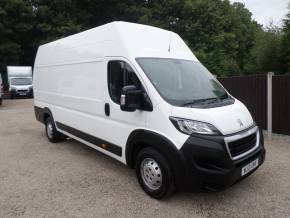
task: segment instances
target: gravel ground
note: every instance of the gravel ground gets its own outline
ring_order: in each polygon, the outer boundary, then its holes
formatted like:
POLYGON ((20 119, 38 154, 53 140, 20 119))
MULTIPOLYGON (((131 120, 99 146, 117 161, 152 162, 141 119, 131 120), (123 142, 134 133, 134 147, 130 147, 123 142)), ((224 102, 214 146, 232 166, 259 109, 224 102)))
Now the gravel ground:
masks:
POLYGON ((32 100, 28 99, 5 100, 0 108, 0 217, 13 217, 17 216, 34 217, 38 216, 53 217, 170 217, 290 217, 290 140, 285 140, 275 137, 272 142, 266 141, 267 156, 264 165, 252 175, 224 192, 214 193, 177 193, 167 200, 158 201, 149 197, 142 191, 137 182, 134 171, 114 160, 76 141, 72 140, 56 144, 49 143, 45 135, 43 125, 37 122, 34 117, 32 100))

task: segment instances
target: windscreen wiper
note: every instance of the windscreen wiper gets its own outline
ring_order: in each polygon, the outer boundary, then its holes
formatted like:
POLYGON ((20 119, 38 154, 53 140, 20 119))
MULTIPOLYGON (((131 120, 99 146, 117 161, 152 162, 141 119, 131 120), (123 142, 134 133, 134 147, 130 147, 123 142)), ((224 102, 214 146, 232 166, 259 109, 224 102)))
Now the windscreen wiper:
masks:
POLYGON ((219 99, 215 97, 216 98, 211 98, 199 99, 193 100, 186 102, 183 104, 181 105, 183 106, 187 106, 200 104, 201 105, 213 103, 219 101, 219 99))
POLYGON ((222 94, 224 95, 219 96, 220 101, 221 100, 224 100, 230 97, 229 96, 227 93, 222 94))
POLYGON ((227 93, 226 93, 224 94, 219 97, 220 101, 225 102, 231 102, 235 100, 227 93))

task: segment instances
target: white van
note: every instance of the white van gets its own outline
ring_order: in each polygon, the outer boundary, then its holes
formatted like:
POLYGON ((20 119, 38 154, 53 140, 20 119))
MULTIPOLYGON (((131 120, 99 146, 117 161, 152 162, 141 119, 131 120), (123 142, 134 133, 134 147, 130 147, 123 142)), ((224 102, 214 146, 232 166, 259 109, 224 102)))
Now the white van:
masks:
POLYGON ((9 85, 10 97, 13 98, 17 96, 20 96, 33 97, 32 75, 32 67, 30 66, 7 66, 7 70, 9 85))
POLYGON ((265 152, 262 133, 255 123, 246 107, 239 101, 230 95, 215 78, 197 59, 181 38, 175 33, 154 27, 124 22, 113 22, 75 35, 40 46, 35 60, 33 84, 35 97, 34 101, 36 119, 45 124, 48 139, 52 142, 57 142, 68 136, 100 151, 135 169, 140 184, 146 193, 155 198, 161 198, 170 194, 175 190, 184 191, 208 190, 213 191, 225 189, 253 172, 264 162, 265 152))

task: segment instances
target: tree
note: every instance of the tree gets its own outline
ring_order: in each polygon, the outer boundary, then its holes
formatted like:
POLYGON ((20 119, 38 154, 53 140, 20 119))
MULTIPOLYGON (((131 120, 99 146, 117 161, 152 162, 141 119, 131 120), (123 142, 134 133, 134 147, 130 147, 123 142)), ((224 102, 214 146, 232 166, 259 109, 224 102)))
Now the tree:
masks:
MULTIPOLYGON (((5 72, 7 65, 15 65, 24 64, 30 61, 32 56, 30 52, 31 47, 33 39, 32 32, 34 16, 32 9, 28 3, 21 0, 1 0, 0 3, 0 58, 0 71, 5 72)), ((7 86, 7 82, 3 85, 7 86)))
POLYGON ((253 46, 253 44, 255 33, 259 27, 256 22, 252 21, 250 12, 245 8, 243 4, 239 3, 230 4, 227 0, 223 1, 207 0, 186 0, 180 14, 178 32, 187 42, 188 44, 202 62, 215 74, 221 76, 239 74, 243 72, 245 63, 247 62, 248 52, 253 46))
POLYGON ((289 11, 285 20, 284 21, 284 25, 283 30, 284 34, 282 38, 282 46, 281 51, 282 49, 282 55, 283 71, 286 72, 290 73, 290 2, 289 4, 289 11))
POLYGON ((246 73, 251 74, 256 73, 260 73, 275 72, 276 74, 283 73, 281 57, 282 30, 278 27, 273 25, 273 23, 269 23, 271 24, 264 30, 259 30, 256 34, 255 40, 254 42, 254 46, 249 55, 251 58, 246 66, 246 73))
POLYGON ((34 10, 35 18, 35 24, 33 32, 35 41, 39 44, 43 44, 75 33, 81 31, 82 27, 81 23, 75 15, 77 11, 75 1, 71 0, 30 0, 31 6, 34 10))

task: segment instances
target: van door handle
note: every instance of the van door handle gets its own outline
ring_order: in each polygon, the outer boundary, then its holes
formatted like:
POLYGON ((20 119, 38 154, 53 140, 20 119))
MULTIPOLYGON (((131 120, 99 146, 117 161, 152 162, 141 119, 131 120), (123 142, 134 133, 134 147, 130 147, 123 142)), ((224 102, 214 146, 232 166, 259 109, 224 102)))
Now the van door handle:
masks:
POLYGON ((108 116, 110 115, 110 108, 109 103, 105 103, 105 115, 108 116))

